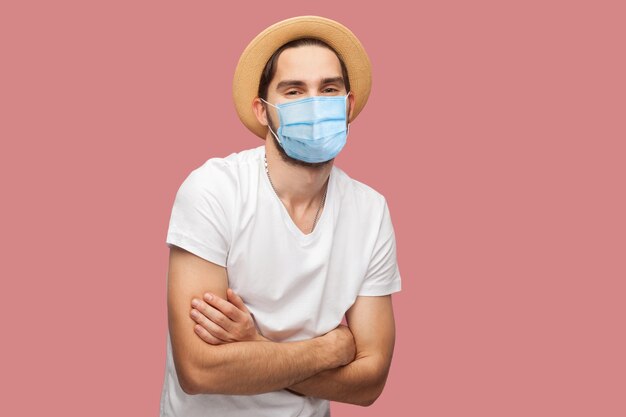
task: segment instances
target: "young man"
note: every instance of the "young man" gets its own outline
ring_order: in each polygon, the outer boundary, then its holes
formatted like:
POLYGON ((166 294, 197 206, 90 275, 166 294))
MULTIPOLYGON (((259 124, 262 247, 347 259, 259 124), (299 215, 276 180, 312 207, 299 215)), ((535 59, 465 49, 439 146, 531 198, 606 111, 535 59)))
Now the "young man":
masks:
POLYGON ((349 125, 367 102, 371 80, 369 60, 358 39, 346 27, 326 18, 306 16, 281 21, 259 34, 243 52, 235 72, 233 94, 238 115, 248 129, 266 141, 263 145, 221 158, 211 158, 187 177, 176 194, 167 237, 170 253, 168 283, 168 310, 169 324, 166 371, 161 401, 161 416, 329 416, 329 400, 365 405, 373 403, 384 387, 392 357, 395 333, 391 294, 400 290, 400 277, 396 260, 395 235, 385 198, 370 187, 353 179, 332 163, 346 142, 349 125), (348 326, 340 325, 345 314, 348 326))

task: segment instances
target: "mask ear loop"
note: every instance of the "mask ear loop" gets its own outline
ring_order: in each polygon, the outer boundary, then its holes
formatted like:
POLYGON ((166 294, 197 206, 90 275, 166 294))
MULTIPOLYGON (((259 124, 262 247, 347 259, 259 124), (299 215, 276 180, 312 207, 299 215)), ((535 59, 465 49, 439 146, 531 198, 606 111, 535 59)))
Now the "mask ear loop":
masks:
MULTIPOLYGON (((267 126, 271 133, 273 134, 277 141, 281 146, 282 148, 282 143, 279 138, 277 134, 275 133, 271 127, 269 121, 269 117, 267 126)), ((263 98, 259 97, 260 100, 265 103, 278 109, 279 108, 275 105, 264 100, 263 98)))
MULTIPOLYGON (((349 134, 350 124, 351 124, 349 120, 349 113, 347 109, 346 110, 346 120, 347 124, 346 133, 346 138, 349 134)), ((350 91, 345 95, 346 105, 348 102, 348 98, 351 93, 351 91, 350 91)))
POLYGON ((266 101, 266 100, 260 97, 258 98, 263 102, 276 108, 277 108, 279 107, 275 105, 266 101))

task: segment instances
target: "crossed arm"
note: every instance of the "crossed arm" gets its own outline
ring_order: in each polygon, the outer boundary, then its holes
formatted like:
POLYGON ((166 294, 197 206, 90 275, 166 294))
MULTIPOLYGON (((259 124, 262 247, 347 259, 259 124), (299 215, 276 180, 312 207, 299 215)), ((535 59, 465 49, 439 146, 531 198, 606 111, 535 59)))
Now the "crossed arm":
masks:
POLYGON ((300 342, 277 343, 269 341, 250 329, 251 318, 241 299, 227 290, 228 282, 225 268, 209 262, 179 248, 171 247, 168 283, 168 317, 174 360, 181 387, 189 394, 212 393, 249 395, 285 389, 304 395, 369 406, 380 395, 386 380, 392 355, 395 333, 390 296, 380 297, 359 297, 347 314, 349 329, 342 325, 323 336, 300 342), (190 300, 207 291, 214 295, 211 300, 195 298, 201 303, 195 309, 199 314, 192 318, 190 300))
POLYGON ((347 365, 324 371, 288 388, 304 395, 366 406, 371 405, 381 394, 386 381, 392 357, 395 337, 395 328, 391 300, 391 295, 382 297, 358 297, 355 303, 348 311, 346 317, 356 345, 356 359, 347 365))

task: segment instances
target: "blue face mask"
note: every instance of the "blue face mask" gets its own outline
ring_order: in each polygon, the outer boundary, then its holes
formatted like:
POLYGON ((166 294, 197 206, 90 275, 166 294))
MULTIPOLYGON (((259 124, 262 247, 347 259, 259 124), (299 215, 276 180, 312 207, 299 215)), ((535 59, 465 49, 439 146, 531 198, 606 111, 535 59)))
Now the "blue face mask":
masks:
POLYGON ((306 162, 314 163, 327 161, 334 158, 345 145, 349 129, 347 121, 347 99, 350 93, 345 96, 317 96, 305 98, 275 105, 261 99, 264 102, 276 108, 278 112, 280 125, 276 134, 270 127, 270 130, 285 151, 291 157, 306 162))

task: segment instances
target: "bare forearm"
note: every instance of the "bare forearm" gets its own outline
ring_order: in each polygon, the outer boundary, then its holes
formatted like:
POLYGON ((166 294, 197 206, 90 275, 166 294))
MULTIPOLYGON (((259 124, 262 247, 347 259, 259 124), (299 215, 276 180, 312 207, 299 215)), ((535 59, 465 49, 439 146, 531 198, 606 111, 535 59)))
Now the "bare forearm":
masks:
POLYGON ((382 371, 373 358, 364 358, 356 360, 345 366, 321 372, 299 383, 291 385, 288 389, 303 395, 341 402, 365 406, 371 405, 378 397, 382 391, 388 374, 388 368, 382 371))
POLYGON ((280 390, 304 380, 318 373, 341 365, 341 358, 336 357, 328 346, 328 341, 320 337, 309 341, 277 343, 267 341, 234 343, 208 347, 197 355, 198 360, 193 370, 193 393, 211 393, 248 395, 280 390))

